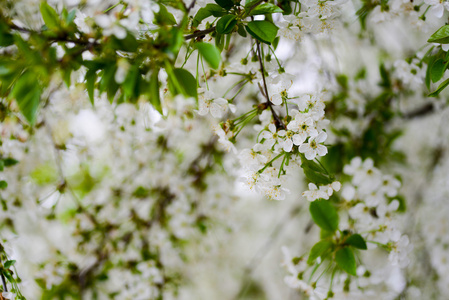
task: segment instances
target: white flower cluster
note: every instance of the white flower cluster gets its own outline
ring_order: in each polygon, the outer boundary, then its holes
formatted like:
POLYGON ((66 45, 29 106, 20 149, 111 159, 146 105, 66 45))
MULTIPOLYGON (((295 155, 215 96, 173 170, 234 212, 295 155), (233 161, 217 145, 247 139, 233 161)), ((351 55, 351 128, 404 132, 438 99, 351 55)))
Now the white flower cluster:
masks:
POLYGON ((350 164, 345 166, 344 173, 353 177, 350 183, 344 184, 342 191, 342 198, 348 202, 350 219, 349 222, 355 232, 367 232, 366 237, 369 242, 369 248, 375 248, 378 244, 390 251, 389 260, 393 266, 398 265, 402 268, 406 267, 410 262, 408 255, 413 248, 409 240, 407 235, 403 235, 399 229, 399 225, 395 218, 395 212, 399 209, 400 202, 393 198, 398 195, 398 190, 401 185, 399 180, 390 175, 383 175, 380 170, 374 167, 372 160, 368 158, 364 161, 359 157, 352 159, 350 164))
POLYGON ((444 14, 445 11, 449 11, 449 2, 445 0, 424 0, 424 3, 428 5, 429 5, 429 12, 433 14, 434 16, 438 18, 442 18, 444 14))
POLYGON ((213 92, 203 89, 199 89, 199 109, 198 114, 202 116, 208 115, 210 113, 213 117, 218 118, 222 118, 229 110, 233 113, 237 110, 234 104, 230 104, 228 100, 221 97, 217 97, 213 92))
MULTIPOLYGON (((82 283, 86 298, 95 294, 100 298, 109 299, 113 296, 122 299, 154 299, 172 294, 171 279, 180 276, 186 255, 180 247, 187 249, 208 232, 209 220, 223 223, 223 230, 232 225, 228 213, 235 198, 232 194, 234 180, 225 158, 218 164, 214 159, 223 157, 223 152, 219 151, 206 119, 189 117, 195 105, 193 100, 181 98, 165 99, 168 117, 155 123, 160 116, 147 105, 120 104, 115 108, 105 99, 96 99, 96 111, 81 95, 72 104, 64 91, 58 91, 51 97, 51 104, 42 112, 46 124, 36 130, 32 137, 22 142, 10 138, 21 132, 19 123, 6 122, 1 125, 1 131, 6 138, 1 148, 3 157, 12 156, 20 161, 17 165, 2 172, 9 185, 1 196, 9 202, 16 198, 20 205, 7 205, 7 211, 1 211, 0 219, 5 225, 13 214, 19 220, 13 228, 2 228, 2 236, 11 242, 16 254, 18 272, 22 278, 38 278, 47 290, 57 289, 59 285, 69 286, 71 278, 82 283)), ((33 299, 42 292, 34 285, 23 284, 23 293, 33 299)))
MULTIPOLYGON (((260 192, 275 200, 283 200, 289 191, 284 185, 285 175, 295 164, 299 168, 300 160, 300 155, 303 153, 307 160, 312 160, 320 156, 326 155, 328 149, 323 144, 327 137, 327 133, 323 130, 328 122, 324 117, 324 110, 326 97, 324 93, 318 93, 313 95, 309 94, 290 100, 298 108, 290 110, 291 118, 285 128, 278 128, 273 122, 269 111, 264 111, 259 117, 261 124, 254 127, 259 131, 258 135, 260 142, 251 148, 242 150, 239 156, 240 161, 245 173, 245 177, 244 181, 250 188, 260 192)), ((281 92, 283 99, 288 97, 287 89, 281 92)))
POLYGON ((302 196, 306 198, 309 201, 314 201, 318 199, 323 199, 328 200, 330 196, 332 196, 334 192, 338 192, 341 188, 341 183, 337 181, 335 181, 330 184, 322 186, 316 187, 318 186, 313 183, 309 183, 308 188, 310 189, 308 190, 303 192, 302 196))
POLYGON ((335 20, 341 15, 342 7, 348 0, 327 1, 307 0, 302 0, 300 4, 302 11, 296 15, 289 15, 283 16, 284 21, 279 23, 280 28, 279 35, 291 40, 301 40, 305 35, 309 34, 320 35, 318 34, 328 33, 335 28, 335 20))
MULTIPOLYGON (((360 157, 355 157, 350 164, 344 167, 344 173, 351 176, 350 182, 343 185, 341 196, 345 201, 339 205, 343 207, 350 207, 348 221, 340 220, 340 228, 355 233, 359 233, 367 241, 368 251, 361 251, 362 264, 357 267, 357 278, 353 280, 344 272, 334 274, 336 278, 323 277, 315 275, 314 266, 306 264, 307 256, 293 258, 286 247, 281 248, 284 255, 282 266, 286 268, 288 275, 283 279, 287 286, 302 292, 310 299, 319 299, 336 298, 365 299, 374 296, 384 299, 395 299, 405 286, 401 271, 409 262, 408 255, 413 248, 409 241, 407 235, 402 235, 399 229, 396 212, 399 205, 398 200, 388 200, 397 196, 400 182, 392 176, 383 174, 373 166, 373 162, 370 158, 363 161, 360 157), (379 260, 376 249, 378 245, 385 249, 389 252, 387 264, 379 260), (392 285, 390 281, 396 282, 392 285)), ((321 198, 328 199, 328 194, 324 187, 318 190, 315 185, 311 184, 306 195, 310 197, 317 195, 321 198)), ((321 258, 318 259, 317 273, 323 272, 328 268, 326 263, 322 264, 321 258)), ((332 185, 340 186, 339 182, 335 182, 327 187, 332 195, 332 185)))
POLYGON ((426 76, 426 65, 421 63, 419 59, 415 58, 409 63, 403 60, 399 60, 395 61, 394 65, 395 69, 395 76, 402 81, 402 83, 408 86, 413 89, 418 89, 424 83, 424 79, 426 76))

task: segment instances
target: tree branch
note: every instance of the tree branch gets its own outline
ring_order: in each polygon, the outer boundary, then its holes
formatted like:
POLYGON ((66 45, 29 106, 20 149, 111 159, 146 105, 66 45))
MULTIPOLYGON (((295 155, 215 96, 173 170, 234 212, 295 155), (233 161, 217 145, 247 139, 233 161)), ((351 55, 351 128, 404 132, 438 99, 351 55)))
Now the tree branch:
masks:
POLYGON ((205 36, 205 35, 214 31, 215 31, 215 26, 201 31, 197 31, 192 34, 184 36, 185 40, 187 40, 198 37, 205 36))
POLYGON ((265 93, 266 103, 269 107, 275 121, 275 124, 277 128, 281 128, 285 129, 286 127, 285 125, 273 108, 273 105, 270 100, 267 86, 266 82, 264 66, 263 66, 261 50, 260 43, 258 40, 256 40, 257 54, 259 62, 260 68, 260 70, 262 74, 263 84, 265 93))

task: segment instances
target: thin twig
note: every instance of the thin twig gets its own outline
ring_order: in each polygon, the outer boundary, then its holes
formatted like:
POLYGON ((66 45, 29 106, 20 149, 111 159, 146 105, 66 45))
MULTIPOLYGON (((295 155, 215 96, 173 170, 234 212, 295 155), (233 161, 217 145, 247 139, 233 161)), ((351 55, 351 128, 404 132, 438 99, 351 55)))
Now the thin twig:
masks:
MULTIPOLYGON (((4 291, 7 292, 8 292, 6 281, 5 277, 3 273, 1 273, 1 277, 3 288, 4 291)), ((1 264, 1 260, 0 258, 0 262, 1 264)))
POLYGON ((263 84, 265 93, 266 101, 267 104, 270 108, 272 114, 275 121, 275 124, 277 128, 281 128, 286 129, 285 125, 279 117, 273 108, 273 106, 270 100, 267 86, 266 82, 264 66, 263 66, 261 50, 260 43, 258 40, 256 40, 257 54, 259 62, 260 68, 260 70, 262 74, 263 84))
POLYGON ((201 31, 197 31, 189 35, 187 35, 184 37, 186 41, 187 40, 198 37, 205 36, 205 35, 210 33, 214 31, 215 31, 215 26, 201 31))
POLYGON ((192 8, 193 10, 194 5, 195 7, 196 1, 197 0, 193 0, 192 2, 187 9, 186 15, 187 14, 189 13, 192 8))

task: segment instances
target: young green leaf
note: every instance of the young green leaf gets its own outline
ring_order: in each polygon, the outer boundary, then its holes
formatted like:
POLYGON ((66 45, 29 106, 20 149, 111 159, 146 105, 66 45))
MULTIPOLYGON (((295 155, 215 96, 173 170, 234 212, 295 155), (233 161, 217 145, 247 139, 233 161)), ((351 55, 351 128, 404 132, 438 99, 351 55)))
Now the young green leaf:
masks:
POLYGON ((431 56, 429 59, 427 66, 426 73, 425 82, 427 89, 430 89, 431 79, 431 70, 433 65, 436 60, 435 56, 431 56))
POLYGON ((318 226, 324 230, 331 232, 335 232, 338 228, 339 220, 338 214, 334 206, 326 200, 320 199, 310 203, 309 211, 310 211, 313 220, 318 226))
POLYGON ((261 0, 246 0, 245 3, 244 7, 246 8, 244 9, 247 9, 253 6, 258 4, 259 3, 264 2, 261 0))
MULTIPOLYGON (((292 13, 291 0, 279 0, 281 1, 277 1, 277 2, 281 9, 283 9, 284 12, 282 13, 285 15, 290 15, 292 13)), ((300 1, 294 1, 297 2, 296 4, 299 4, 299 10, 301 10, 301 3, 298 3, 300 1)))
POLYGON ((155 18, 154 19, 154 23, 160 25, 174 25, 176 24, 176 20, 173 15, 169 12, 165 6, 166 5, 159 4, 160 10, 159 8, 159 12, 154 14, 155 18))
POLYGON ((346 247, 342 248, 337 251, 335 257, 337 265, 346 272, 351 275, 356 276, 356 262, 355 257, 352 250, 350 248, 346 247))
POLYGON ((216 4, 212 4, 210 3, 204 7, 200 8, 196 14, 193 19, 192 24, 193 27, 197 27, 203 20, 211 16, 218 17, 220 17, 226 14, 226 12, 223 8, 216 4))
POLYGON ((432 43, 438 43, 445 44, 449 43, 449 25, 444 25, 433 34, 430 37, 427 42, 432 43))
POLYGON ((9 260, 4 263, 4 268, 7 269, 14 265, 16 262, 16 260, 9 260))
POLYGON ((366 250, 367 250, 367 246, 365 241, 361 235, 358 234, 354 234, 352 235, 346 239, 345 244, 348 245, 352 246, 359 249, 366 250))
POLYGON ((283 13, 283 10, 279 7, 271 3, 264 3, 257 6, 257 7, 250 11, 249 16, 258 15, 268 14, 277 13, 283 13))
POLYGON ((171 90, 176 94, 182 93, 185 96, 197 98, 197 81, 190 72, 184 69, 180 68, 172 69, 172 72, 167 72, 169 75, 171 86, 171 90))
POLYGON ((314 245, 311 250, 309 254, 309 257, 307 261, 308 264, 313 264, 317 258, 323 255, 327 250, 331 248, 333 244, 331 241, 323 240, 314 245))
POLYGON ((132 100, 136 100, 139 96, 139 80, 141 76, 139 69, 136 65, 131 65, 129 69, 126 77, 122 84, 123 94, 124 92, 125 99, 132 100))
POLYGON ((332 181, 328 176, 321 173, 315 171, 307 167, 303 167, 303 169, 304 173, 308 180, 309 180, 313 183, 320 185, 324 185, 332 183, 332 181))
POLYGON ((247 38, 247 33, 243 25, 242 24, 238 24, 238 29, 237 31, 239 35, 245 38, 246 36, 247 38))
POLYGON ((135 52, 138 48, 138 42, 134 35, 132 33, 128 32, 125 38, 121 39, 119 39, 113 35, 111 36, 110 40, 110 44, 113 49, 118 50, 129 52, 135 52))
POLYGON ((432 81, 434 83, 440 80, 443 76, 446 69, 446 64, 443 59, 438 59, 432 64, 430 72, 430 77, 432 81))
POLYGON ((157 69, 152 72, 150 79, 149 88, 149 94, 150 102, 157 111, 162 114, 162 109, 160 97, 160 93, 159 89, 160 89, 159 81, 158 77, 159 69, 157 69))
POLYGON ((31 71, 27 71, 19 78, 13 88, 11 96, 16 100, 23 115, 32 126, 36 120, 38 106, 40 101, 41 89, 38 84, 37 79, 31 71))
POLYGON ((323 229, 321 229, 320 232, 320 239, 323 239, 321 240, 329 238, 333 236, 334 232, 327 231, 323 229))
POLYGON ((2 180, 0 182, 0 189, 6 189, 8 185, 6 181, 2 180))
POLYGON ((11 45, 15 42, 14 41, 13 35, 6 33, 0 33, 0 47, 6 47, 11 45))
POLYGON ((227 34, 231 32, 237 23, 236 16, 234 15, 226 15, 224 16, 218 20, 216 27, 216 31, 221 34, 227 34))
POLYGON ((97 77, 96 70, 94 69, 89 69, 86 74, 85 76, 86 84, 86 88, 88 93, 89 99, 92 105, 94 105, 94 92, 95 84, 97 77))
POLYGON ((449 79, 446 79, 445 81, 440 84, 436 91, 433 92, 428 95, 428 97, 437 97, 449 84, 449 79))
POLYGON ((45 24, 49 29, 54 30, 59 28, 60 23, 58 15, 54 9, 54 8, 47 4, 47 2, 42 2, 40 6, 40 11, 45 24))
POLYGON ((213 69, 217 69, 219 66, 221 59, 220 53, 218 49, 214 45, 207 43, 202 42, 200 43, 196 43, 195 46, 198 50, 199 52, 206 61, 213 69))
POLYGON ((234 6, 234 2, 231 0, 215 0, 216 3, 220 6, 227 10, 229 10, 234 6))
POLYGON ((272 23, 264 20, 262 21, 253 21, 249 23, 246 27, 247 30, 249 34, 250 34, 255 38, 260 41, 266 43, 270 45, 274 40, 276 37, 278 31, 278 27, 272 23))
POLYGON ((5 167, 9 167, 17 164, 19 161, 15 159, 11 158, 6 158, 2 159, 2 160, 5 167))

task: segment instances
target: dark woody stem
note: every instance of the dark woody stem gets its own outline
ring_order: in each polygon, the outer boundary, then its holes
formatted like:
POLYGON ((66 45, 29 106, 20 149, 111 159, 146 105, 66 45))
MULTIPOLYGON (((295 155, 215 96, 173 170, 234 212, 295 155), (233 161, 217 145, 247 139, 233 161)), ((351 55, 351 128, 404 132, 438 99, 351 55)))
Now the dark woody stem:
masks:
MULTIPOLYGON (((8 292, 6 281, 5 277, 3 273, 1 273, 1 277, 3 289, 4 292, 8 292)), ((1 264, 1 259, 0 262, 1 264)))
POLYGON ((261 74, 262 72, 263 86, 264 90, 262 92, 266 99, 266 103, 269 107, 275 121, 276 128, 281 128, 286 129, 285 125, 276 112, 273 108, 273 104, 271 103, 270 99, 266 82, 264 66, 263 66, 261 50, 260 43, 258 40, 256 40, 257 54, 259 62, 260 68, 261 74))

